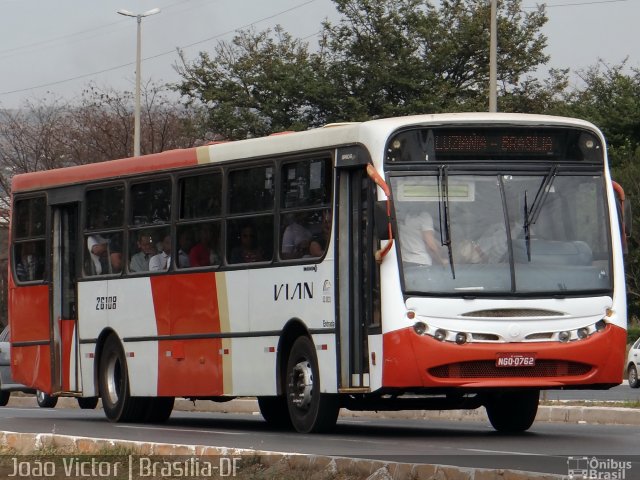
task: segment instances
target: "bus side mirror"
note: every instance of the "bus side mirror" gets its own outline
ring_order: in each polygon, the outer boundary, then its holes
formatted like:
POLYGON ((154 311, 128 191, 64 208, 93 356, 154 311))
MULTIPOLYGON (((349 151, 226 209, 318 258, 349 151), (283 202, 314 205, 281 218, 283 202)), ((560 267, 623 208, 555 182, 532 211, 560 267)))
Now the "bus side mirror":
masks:
POLYGON ((390 230, 389 225, 391 220, 388 215, 387 210, 387 200, 381 200, 374 203, 374 219, 377 236, 381 240, 389 240, 390 236, 389 232, 390 230))
POLYGON ((614 181, 612 182, 615 204, 617 212, 623 254, 628 254, 628 239, 630 238, 632 230, 632 215, 630 199, 626 196, 621 185, 614 181))

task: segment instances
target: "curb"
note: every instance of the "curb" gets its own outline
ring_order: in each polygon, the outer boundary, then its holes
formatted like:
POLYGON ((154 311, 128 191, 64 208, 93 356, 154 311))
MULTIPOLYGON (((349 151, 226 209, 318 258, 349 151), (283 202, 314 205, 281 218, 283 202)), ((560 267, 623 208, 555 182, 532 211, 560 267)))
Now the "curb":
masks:
POLYGON ((107 449, 120 448, 132 451, 141 456, 173 456, 204 457, 208 456, 243 457, 252 460, 257 459, 261 464, 274 470, 298 468, 303 470, 310 468, 330 474, 355 474, 368 480, 435 479, 478 480, 553 480, 566 479, 565 475, 547 474, 504 469, 490 469, 449 466, 445 465, 390 462, 332 456, 298 454, 245 449, 194 445, 178 445, 150 442, 100 439, 52 434, 41 434, 6 432, 0 432, 0 444, 20 454, 30 454, 36 451, 54 448, 61 451, 60 455, 64 456, 66 451, 73 455, 82 454, 86 455, 99 454, 107 449))
MULTIPOLYGON (((640 415, 634 414, 636 409, 620 407, 596 407, 563 405, 555 406, 540 405, 535 422, 547 422, 585 424, 640 425, 640 415)), ((442 410, 438 411, 422 410, 372 412, 368 411, 353 411, 341 409, 340 418, 370 418, 432 420, 463 421, 476 421, 489 422, 484 408, 479 408, 475 410, 442 410)), ((250 398, 231 400, 227 402, 218 402, 206 400, 191 401, 184 399, 176 399, 174 410, 179 411, 223 413, 238 413, 260 415, 257 400, 250 398)), ((34 396, 20 396, 12 395, 9 402, 8 406, 19 407, 38 407, 34 396)), ((74 398, 60 397, 57 406, 64 408, 78 408, 77 402, 74 398)), ((100 403, 97 408, 101 408, 100 403)))

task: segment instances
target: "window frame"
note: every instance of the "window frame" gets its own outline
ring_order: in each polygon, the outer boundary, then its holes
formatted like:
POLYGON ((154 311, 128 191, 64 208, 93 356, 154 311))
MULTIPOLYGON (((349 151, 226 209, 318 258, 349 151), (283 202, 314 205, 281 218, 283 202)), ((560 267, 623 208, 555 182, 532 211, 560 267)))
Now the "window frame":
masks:
POLYGON ((18 285, 39 285, 47 282, 49 275, 50 236, 47 234, 51 231, 50 224, 49 205, 47 192, 40 192, 14 196, 12 200, 11 214, 10 249, 10 263, 14 282, 18 285), (18 223, 14 220, 17 215, 17 206, 19 202, 34 200, 41 199, 44 201, 44 232, 40 235, 28 235, 19 238, 17 237, 18 223), (32 280, 20 280, 17 273, 17 256, 16 251, 19 246, 35 242, 43 242, 42 274, 40 278, 32 280))

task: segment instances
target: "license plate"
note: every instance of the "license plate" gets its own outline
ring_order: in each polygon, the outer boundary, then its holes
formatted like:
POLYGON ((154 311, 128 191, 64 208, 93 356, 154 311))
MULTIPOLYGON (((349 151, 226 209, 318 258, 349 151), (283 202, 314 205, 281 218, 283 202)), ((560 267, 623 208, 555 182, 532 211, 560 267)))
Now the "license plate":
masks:
POLYGON ((502 367, 506 368, 515 367, 531 367, 535 366, 535 362, 536 358, 535 354, 529 353, 498 353, 496 360, 496 367, 502 367))

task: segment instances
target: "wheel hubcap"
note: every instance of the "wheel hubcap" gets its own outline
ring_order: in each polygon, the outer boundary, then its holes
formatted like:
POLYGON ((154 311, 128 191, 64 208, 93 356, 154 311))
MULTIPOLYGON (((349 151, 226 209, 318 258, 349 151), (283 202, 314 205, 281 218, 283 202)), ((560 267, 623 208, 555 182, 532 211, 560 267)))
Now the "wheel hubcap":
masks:
POLYGON ((311 404, 313 393, 313 374, 311 366, 309 362, 305 360, 295 365, 291 374, 290 381, 290 395, 292 403, 298 408, 307 410, 311 404))
POLYGON ((115 355, 108 359, 106 375, 106 386, 108 398, 111 404, 115 405, 119 401, 120 385, 120 363, 115 355))

